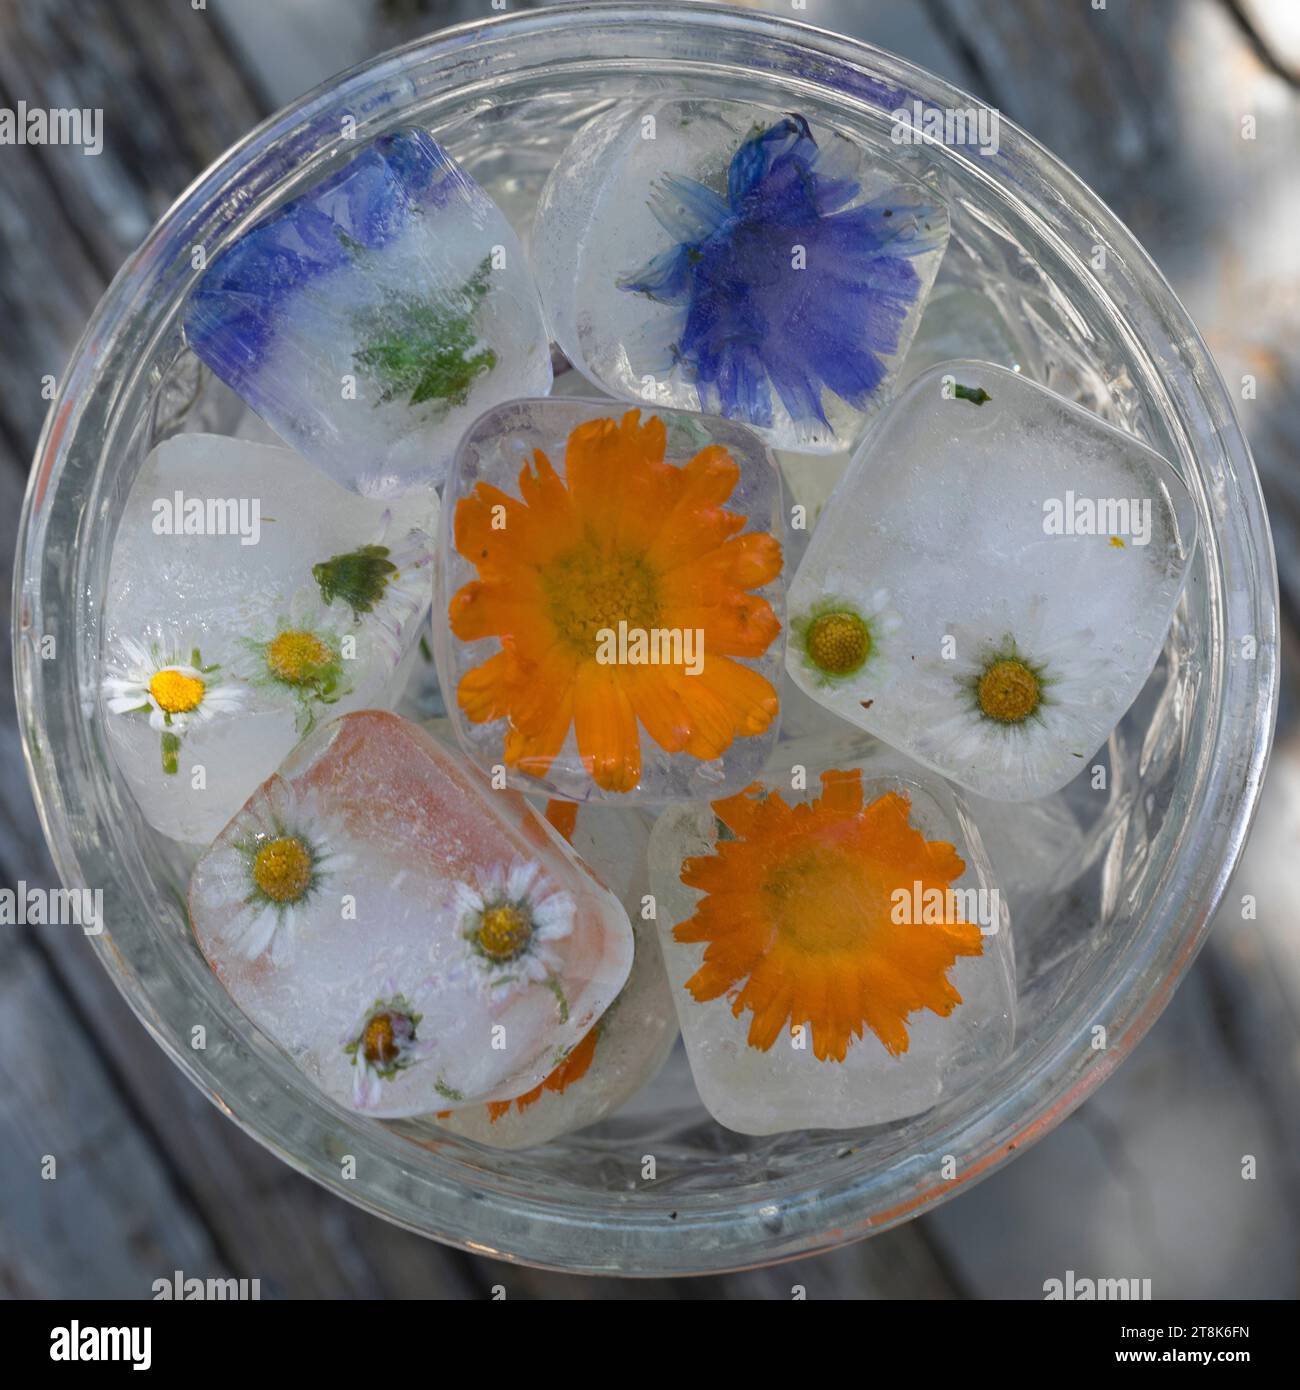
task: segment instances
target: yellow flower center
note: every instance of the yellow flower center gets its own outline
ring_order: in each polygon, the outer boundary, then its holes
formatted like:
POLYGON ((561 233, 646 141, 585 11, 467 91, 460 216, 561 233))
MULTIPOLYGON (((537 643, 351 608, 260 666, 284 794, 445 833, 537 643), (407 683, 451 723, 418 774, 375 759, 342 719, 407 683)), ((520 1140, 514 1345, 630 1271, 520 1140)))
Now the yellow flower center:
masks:
POLYGON ((362 1035, 361 1048, 366 1061, 371 1064, 386 1067, 391 1065, 397 1058, 398 1048, 395 1034, 394 1017, 389 1011, 373 1016, 366 1025, 362 1035))
POLYGON ((844 675, 854 672, 866 661, 871 649, 871 635, 867 624, 856 614, 844 611, 821 614, 809 626, 806 639, 806 650, 809 658, 818 669, 830 675, 844 675))
POLYGON ((621 620, 630 628, 650 629, 656 626, 660 608, 656 575, 641 553, 629 551, 606 552, 593 543, 586 543, 557 558, 543 571, 542 582, 552 621, 561 639, 586 658, 596 655, 599 633, 604 629, 616 631, 621 620))
POLYGON ((266 649, 266 661, 268 669, 275 678, 290 685, 303 685, 315 680, 332 662, 333 654, 329 646, 314 634, 301 630, 285 630, 271 640, 266 649))
MULTIPOLYGON (((779 935, 802 954, 813 956, 861 951, 871 923, 880 912, 879 902, 865 902, 862 867, 855 856, 832 845, 807 851, 775 865, 762 885, 779 935)), ((886 886, 881 885, 881 897, 888 902, 886 886)))
POLYGON ((154 674, 149 683, 149 692, 162 710, 168 714, 188 713, 198 707, 205 693, 205 683, 200 679, 175 670, 162 670, 154 674))
POLYGON ((509 904, 500 904, 487 909, 482 913, 476 933, 477 945, 493 961, 503 962, 516 958, 527 946, 533 931, 531 919, 517 907, 509 904))
POLYGON ((1042 689, 1040 678, 1022 661, 1014 658, 999 658, 991 663, 978 680, 977 699, 980 710, 988 718, 1004 724, 1018 724, 1033 715, 1041 703, 1042 689))
POLYGON ((301 840, 295 837, 280 837, 265 844, 260 848, 253 863, 252 877, 260 891, 275 903, 286 904, 296 902, 302 898, 311 884, 312 862, 310 853, 301 840))

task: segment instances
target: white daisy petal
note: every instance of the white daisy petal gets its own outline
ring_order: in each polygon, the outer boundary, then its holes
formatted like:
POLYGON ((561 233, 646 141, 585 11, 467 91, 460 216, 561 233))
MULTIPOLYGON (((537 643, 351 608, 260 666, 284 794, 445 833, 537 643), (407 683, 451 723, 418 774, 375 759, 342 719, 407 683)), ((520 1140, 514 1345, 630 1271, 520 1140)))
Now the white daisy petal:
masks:
POLYGON ((543 939, 558 939, 571 933, 576 912, 576 905, 572 895, 564 891, 553 893, 534 907, 532 916, 539 936, 543 939))
POLYGON ((517 902, 527 897, 529 892, 540 873, 540 866, 534 862, 516 861, 511 867, 506 881, 505 896, 510 901, 517 902))
POLYGON ((278 924, 278 915, 273 908, 265 907, 248 919, 235 944, 246 959, 253 960, 263 954, 271 943, 275 935, 278 924))
POLYGON ((463 915, 480 913, 484 909, 485 903, 480 893, 468 884, 459 881, 455 883, 453 891, 457 910, 463 915))

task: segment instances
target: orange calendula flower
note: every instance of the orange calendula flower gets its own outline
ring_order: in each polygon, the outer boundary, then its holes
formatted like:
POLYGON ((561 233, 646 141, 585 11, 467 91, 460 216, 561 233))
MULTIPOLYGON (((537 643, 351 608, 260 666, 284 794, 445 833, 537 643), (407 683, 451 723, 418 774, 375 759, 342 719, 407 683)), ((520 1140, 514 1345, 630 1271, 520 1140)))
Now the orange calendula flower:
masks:
POLYGON ((713 804, 714 812, 736 838, 719 840, 712 855, 686 860, 681 881, 706 893, 692 918, 673 929, 678 942, 706 944, 702 966, 685 985, 698 1002, 729 995, 735 1017, 751 1010, 748 1044, 767 1051, 786 1025, 810 1025, 816 1058, 843 1062, 850 1042, 868 1027, 894 1057, 908 1051, 907 1016, 924 1008, 946 1017, 962 999, 945 975, 957 957, 982 954, 980 927, 945 911, 942 923, 897 922, 895 890, 923 899, 936 890, 944 894, 966 867, 950 843, 929 842, 909 823, 909 799, 891 791, 864 807, 860 771, 823 772, 820 798, 789 806, 777 792, 758 798, 753 789, 713 804))
POLYGON ((768 601, 753 592, 777 578, 782 562, 780 543, 762 531, 741 534, 747 518, 724 507, 740 477, 739 467, 722 446, 707 446, 682 466, 665 461, 665 424, 632 410, 620 419, 589 420, 572 431, 566 445, 563 479, 539 449, 520 473, 518 498, 482 481, 455 506, 455 547, 479 572, 449 602, 450 628, 464 642, 497 637, 502 650, 460 678, 458 706, 476 723, 508 719, 503 754, 505 763, 537 777, 545 775, 573 727, 582 764, 601 789, 630 792, 641 778, 640 730, 666 751, 708 760, 721 756, 737 737, 762 735, 778 713, 778 696, 770 681, 742 661, 761 657, 780 632, 780 623, 768 601), (702 633, 702 660, 691 665, 680 646, 668 659, 637 665, 599 660, 609 632, 702 633))
POLYGON ((571 1085, 586 1075, 594 1058, 599 1030, 599 1025, 593 1027, 556 1068, 535 1088, 511 1100, 486 1103, 489 1117, 493 1124, 510 1110, 512 1104, 521 1113, 542 1097, 544 1091, 562 1093, 571 1085))

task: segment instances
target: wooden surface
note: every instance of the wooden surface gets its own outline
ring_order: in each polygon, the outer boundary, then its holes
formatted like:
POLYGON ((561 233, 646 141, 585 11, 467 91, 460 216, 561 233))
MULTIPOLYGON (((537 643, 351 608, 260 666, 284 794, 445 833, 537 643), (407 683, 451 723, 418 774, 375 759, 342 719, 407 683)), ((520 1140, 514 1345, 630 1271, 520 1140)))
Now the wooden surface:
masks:
MULTIPOLYGON (((691 1281, 585 1280, 515 1268, 441 1248, 363 1214, 296 1175, 229 1124, 174 1069, 135 1022, 77 933, 0 927, 0 1293, 16 1296, 149 1296, 152 1280, 172 1273, 259 1278, 264 1297, 484 1297, 498 1284, 512 1297, 649 1298, 788 1297, 797 1283, 812 1297, 1040 1297, 1045 1278, 1077 1274, 1151 1277, 1156 1296, 1295 1297, 1300 1288, 1300 867, 1300 743, 1288 684, 1278 746, 1253 842, 1209 946, 1152 1034, 1092 1101, 1009 1168, 939 1211, 867 1243, 777 1269, 691 1281), (1240 920, 1244 893, 1259 903, 1255 921, 1240 920), (58 1156, 57 1180, 40 1175, 45 1154, 58 1156), (1257 1178, 1241 1179, 1245 1154, 1256 1156, 1257 1178)), ((760 7, 869 39, 948 76, 1030 130, 1106 198, 1150 249, 1207 337, 1231 386, 1252 375, 1257 394, 1238 403, 1271 503, 1288 624, 1300 617, 1300 349, 1297 339, 1300 106, 1284 0, 1056 0, 808 0, 806 10, 775 0, 760 7), (1257 139, 1241 140, 1242 117, 1256 117, 1257 139)), ((443 22, 489 13, 487 0, 445 5, 408 0, 212 0, 199 12, 186 0, 0 0, 0 105, 104 107, 105 152, 93 160, 74 149, 0 146, 0 577, 8 584, 23 481, 45 408, 40 378, 58 373, 108 278, 178 191, 263 115, 341 67, 443 22)), ((0 857, 6 882, 50 883, 53 875, 27 791, 6 669, 0 700, 0 857)))

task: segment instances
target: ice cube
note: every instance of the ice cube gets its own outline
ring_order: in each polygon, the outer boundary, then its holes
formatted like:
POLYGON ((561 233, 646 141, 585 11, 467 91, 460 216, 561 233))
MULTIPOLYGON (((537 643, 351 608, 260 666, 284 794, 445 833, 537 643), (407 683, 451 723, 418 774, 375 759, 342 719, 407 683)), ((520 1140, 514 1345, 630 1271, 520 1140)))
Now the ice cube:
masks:
POLYGON ((801 784, 771 780, 712 806, 680 804, 664 811, 651 837, 651 877, 667 968, 696 1085, 707 1108, 721 1124, 746 1134, 767 1134, 806 1128, 850 1128, 885 1123, 918 1113, 974 1084, 1009 1053, 1014 1032, 1014 960, 1008 916, 972 820, 958 797, 939 778, 896 768, 889 750, 881 748, 853 765, 808 770, 801 784))
POLYGON ((790 588, 788 669, 803 689, 834 711, 979 795, 999 800, 1031 799, 1058 790, 1082 770, 1139 693, 1157 659, 1190 565, 1197 523, 1192 499, 1173 467, 1148 446, 1014 372, 984 363, 957 360, 920 376, 877 423, 828 503, 790 588))
POLYGON ((184 323, 191 348, 289 443, 340 482, 367 495, 390 496, 416 485, 440 483, 461 432, 481 411, 515 394, 545 394, 551 382, 550 351, 538 296, 517 238, 499 210, 426 132, 410 129, 382 136, 324 180, 253 227, 215 258, 190 298, 184 323))
POLYGON ((431 601, 437 497, 427 490, 385 503, 359 497, 326 478, 292 450, 201 434, 184 434, 153 449, 131 487, 115 539, 105 599, 102 694, 109 745, 148 823, 176 840, 207 844, 318 718, 356 708, 392 706, 400 696, 431 601))
POLYGON ((782 645, 780 481, 769 454, 751 431, 720 419, 665 411, 611 418, 609 402, 553 400, 511 402, 483 416, 466 435, 444 493, 443 555, 435 614, 435 650, 443 692, 464 747, 483 770, 522 789, 573 799, 652 803, 739 790, 757 773, 775 737, 782 645))
POLYGON ((787 781, 797 768, 825 768, 852 764, 882 747, 879 740, 855 724, 843 718, 806 694, 786 672, 781 684, 781 722, 778 738, 763 769, 764 778, 777 782, 787 781))
POLYGON ((819 455, 779 450, 773 453, 783 480, 787 500, 786 517, 788 522, 786 564, 788 574, 794 573, 805 552, 824 508, 850 461, 850 454, 819 455))
POLYGON ((364 710, 320 726, 252 797, 198 864, 191 882, 190 911, 198 945, 237 1003, 328 1095, 343 1105, 378 1116, 407 1116, 512 1097, 538 1084, 583 1039, 624 985, 632 962, 633 936, 624 910, 519 795, 491 789, 427 733, 395 715, 364 710))
POLYGON ((978 826, 996 876, 1014 914, 1019 904, 1028 905, 1036 895, 1069 881, 1080 873, 1088 843, 1084 829, 1062 797, 1052 796, 1021 803, 994 801, 973 795, 967 797, 967 805, 978 826))
POLYGON ((948 241, 948 211, 931 191, 843 134, 810 125, 802 115, 741 103, 689 100, 657 100, 617 106, 583 126, 556 165, 539 198, 532 255, 552 333, 575 366, 617 397, 722 415, 759 429, 775 447, 833 453, 853 446, 867 418, 888 395, 948 241))
POLYGON ((594 1123, 615 1110, 656 1076, 678 1037, 677 1018, 653 918, 647 918, 649 891, 647 853, 652 820, 647 811, 552 802, 547 817, 555 824, 570 816, 574 823, 566 838, 583 861, 620 899, 634 928, 635 958, 626 985, 594 1027, 544 1083, 511 1102, 499 1102, 480 1108, 462 1108, 438 1118, 449 1131, 496 1147, 514 1149, 534 1146, 594 1123))
POLYGON ((1017 325, 1015 309, 1004 308, 997 291, 990 293, 988 287, 946 280, 952 259, 934 285, 900 373, 900 385, 905 385, 935 365, 958 359, 977 358, 1020 371, 1029 357, 1017 335, 1017 330, 1026 331, 1028 326, 1023 319, 1017 325))

